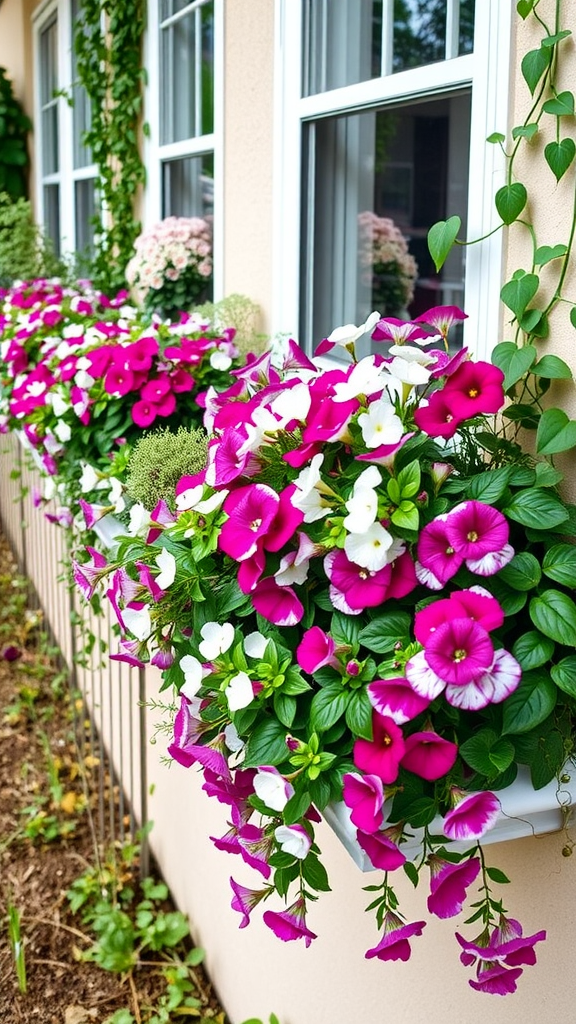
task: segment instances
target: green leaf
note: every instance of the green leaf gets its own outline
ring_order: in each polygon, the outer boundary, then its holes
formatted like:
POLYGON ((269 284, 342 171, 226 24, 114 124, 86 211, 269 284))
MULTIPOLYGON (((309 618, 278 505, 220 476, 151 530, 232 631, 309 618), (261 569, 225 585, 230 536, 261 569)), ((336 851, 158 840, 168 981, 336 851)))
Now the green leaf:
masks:
POLYGON ((514 746, 510 741, 506 740, 490 729, 482 729, 459 746, 459 751, 468 765, 476 771, 490 779, 495 777, 507 769, 514 759, 515 753, 514 746))
POLYGON ((405 873, 414 887, 417 888, 419 881, 419 874, 418 870, 414 864, 410 861, 406 861, 402 866, 405 873))
POLYGON ((576 328, 576 306, 573 306, 570 311, 569 315, 572 326, 576 328))
POLYGON ((258 767, 264 765, 278 765, 287 758, 286 736, 287 730, 277 719, 273 718, 262 722, 256 725, 246 744, 245 753, 244 767, 258 767))
POLYGON ((542 567, 544 574, 555 581, 567 587, 576 587, 576 548, 573 544, 559 543, 550 548, 544 556, 542 567))
POLYGON ((512 138, 515 140, 521 137, 525 138, 529 141, 538 133, 538 123, 529 123, 531 124, 514 127, 512 130, 512 138))
POLYGON ((557 665, 552 666, 551 671, 552 678, 560 690, 572 697, 576 699, 576 655, 571 655, 561 660, 557 665))
POLYGON ((407 638, 410 633, 411 618, 406 612, 386 612, 376 617, 360 631, 359 642, 372 651, 379 654, 391 652, 397 643, 407 638))
POLYGON ((515 422, 521 423, 524 428, 534 430, 537 428, 539 420, 541 414, 535 406, 518 403, 514 403, 509 405, 503 410, 502 415, 515 422))
POLYGON ((574 116, 574 96, 570 91, 565 91, 544 102, 542 109, 545 112, 554 115, 558 117, 563 116, 574 116))
POLYGON ((274 693, 273 704, 275 713, 280 722, 289 730, 294 722, 297 708, 297 703, 294 697, 286 695, 285 693, 278 691, 274 693))
POLYGON ((569 450, 576 445, 576 420, 570 420, 563 410, 553 408, 544 411, 538 425, 536 447, 537 452, 542 455, 550 455, 569 450))
POLYGON ((558 142, 551 142, 547 144, 544 150, 544 156, 557 181, 559 181, 570 166, 573 161, 576 154, 576 144, 572 138, 566 138, 558 142))
POLYGON ((490 144, 497 144, 505 142, 505 135, 499 132, 494 132, 486 138, 486 142, 490 144))
POLYGON ((505 225, 510 225, 518 218, 525 206, 527 201, 527 191, 524 185, 520 181, 502 186, 495 195, 495 203, 497 211, 505 225))
POLYGON ((550 661, 555 649, 554 641, 534 629, 525 633, 517 639, 512 648, 512 653, 524 671, 528 671, 540 667, 550 661))
POLYGON ((506 875, 506 874, 499 869, 494 867, 487 867, 486 872, 490 880, 498 884, 506 884, 510 883, 510 879, 506 875))
POLYGON ((557 258, 564 256, 568 251, 567 246, 560 244, 553 247, 545 245, 538 248, 535 253, 534 261, 537 265, 542 266, 557 258))
POLYGON ((372 716, 373 710, 365 688, 361 688, 352 692, 349 702, 347 706, 345 716, 347 725, 353 734, 369 740, 372 738, 372 716))
POLYGON ((345 711, 352 691, 343 690, 341 683, 331 686, 325 686, 314 695, 310 709, 310 723, 313 731, 322 732, 326 731, 341 718, 345 711))
POLYGON ((535 626, 545 635, 562 644, 570 646, 576 646, 576 606, 570 597, 559 591, 551 589, 531 599, 529 607, 530 618, 535 626))
POLYGON ((530 765, 531 781, 535 791, 547 785, 557 776, 565 761, 566 754, 562 737, 558 732, 550 730, 546 735, 544 742, 540 741, 537 747, 530 765))
POLYGON ((478 500, 488 504, 493 504, 501 498, 507 489, 512 471, 510 467, 503 467, 497 469, 485 471, 470 478, 467 490, 467 494, 470 499, 478 500))
POLYGON ((414 497, 420 491, 421 476, 420 461, 414 460, 405 467, 398 473, 397 480, 400 491, 400 495, 402 499, 408 499, 414 497))
POLYGON ((519 552, 499 573, 500 577, 511 587, 516 590, 525 591, 537 586, 540 581, 542 573, 539 561, 536 557, 529 552, 519 552))
POLYGON ((539 670, 525 673, 518 687, 506 700, 503 705, 503 724, 502 735, 519 734, 527 732, 543 722, 554 709, 557 697, 556 688, 547 673, 539 670))
POLYGON ((315 891, 331 891, 326 870, 315 854, 309 854, 302 862, 302 871, 304 879, 315 891))
POLYGON ((405 817, 409 824, 414 828, 422 828, 431 823, 436 815, 436 804, 434 800, 428 797, 422 797, 414 801, 406 810, 405 817))
POLYGON ((572 379, 572 372, 569 366, 560 357, 553 355, 545 355, 530 369, 533 374, 551 379, 572 379))
MULTIPOLYGON (((500 295, 503 302, 514 314, 518 319, 522 316, 528 304, 536 294, 539 286, 539 277, 535 274, 522 272, 522 276, 515 276, 502 287, 500 295)), ((517 351, 524 351, 522 348, 517 351)))
POLYGON ((534 0, 518 0, 516 7, 517 11, 520 16, 524 20, 528 17, 532 10, 534 5, 534 0))
POLYGON ((461 226, 461 219, 457 216, 452 216, 448 220, 435 223, 430 229, 428 233, 428 248, 437 272, 441 269, 455 241, 461 226))
POLYGON ((558 483, 562 481, 564 477, 563 473, 555 469, 549 462, 537 462, 535 469, 536 478, 535 482, 537 487, 555 487, 558 483))
POLYGON ((502 370, 505 376, 503 387, 506 392, 530 370, 537 357, 537 352, 534 346, 528 345, 520 348, 514 342, 501 342, 494 348, 491 358, 493 364, 502 370))
POLYGON ((503 511, 505 515, 522 525, 537 529, 541 529, 544 524, 547 529, 551 529, 569 518, 569 514, 562 502, 544 489, 540 488, 533 488, 517 492, 503 511))
POLYGON ((528 334, 533 334, 537 333, 539 326, 542 322, 545 316, 544 311, 531 307, 525 311, 519 319, 519 323, 521 330, 528 334))
POLYGON ((397 508, 392 514, 390 518, 392 523, 401 529, 413 531, 417 531, 419 524, 419 511, 413 503, 411 508, 397 508))
POLYGON ((539 49, 527 52, 524 56, 521 63, 521 68, 522 74, 532 95, 534 92, 540 79, 547 69, 551 61, 552 53, 551 48, 539 48, 539 49))
POLYGON ((545 37, 542 41, 541 46, 550 48, 554 46, 563 39, 566 38, 572 34, 571 30, 563 30, 555 34, 545 37))

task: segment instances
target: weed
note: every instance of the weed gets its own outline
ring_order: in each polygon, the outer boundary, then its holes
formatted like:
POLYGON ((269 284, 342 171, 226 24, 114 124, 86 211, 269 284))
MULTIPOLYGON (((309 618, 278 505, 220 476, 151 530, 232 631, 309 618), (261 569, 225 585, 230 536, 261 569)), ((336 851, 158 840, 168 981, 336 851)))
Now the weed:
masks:
POLYGON ((25 994, 27 990, 26 968, 25 961, 24 944, 21 938, 20 919, 20 912, 10 901, 8 904, 8 931, 9 941, 13 956, 18 982, 20 993, 25 994))

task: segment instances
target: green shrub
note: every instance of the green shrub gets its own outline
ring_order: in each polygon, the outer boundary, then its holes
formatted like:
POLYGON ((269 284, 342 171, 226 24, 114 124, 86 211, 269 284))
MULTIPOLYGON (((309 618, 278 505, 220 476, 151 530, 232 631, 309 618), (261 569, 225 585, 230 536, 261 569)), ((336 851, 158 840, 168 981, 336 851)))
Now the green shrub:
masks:
POLYGON ((32 127, 32 123, 14 95, 12 84, 4 67, 0 67, 0 191, 5 191, 14 199, 26 196, 27 188, 28 153, 27 148, 27 136, 32 127))
POLYGON ((65 269, 63 263, 55 255, 52 244, 43 230, 34 223, 30 202, 22 198, 15 200, 6 192, 0 192, 0 286, 6 287, 16 280, 29 280, 39 277, 62 276, 65 269))
POLYGON ((174 495, 175 487, 182 475, 193 475, 205 467, 207 458, 208 444, 207 434, 202 428, 188 429, 180 427, 177 433, 173 433, 167 428, 144 435, 136 444, 129 461, 126 488, 130 497, 150 511, 154 508, 160 499, 164 499, 170 508, 175 508, 174 495))

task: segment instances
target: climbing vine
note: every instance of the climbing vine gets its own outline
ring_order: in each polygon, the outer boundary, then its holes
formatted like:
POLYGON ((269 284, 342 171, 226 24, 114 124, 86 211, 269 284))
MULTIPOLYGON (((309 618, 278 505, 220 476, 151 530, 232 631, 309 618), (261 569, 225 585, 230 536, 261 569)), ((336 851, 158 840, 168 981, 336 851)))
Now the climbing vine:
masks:
POLYGON ((92 272, 95 282, 109 293, 125 285, 124 269, 132 254, 133 244, 141 226, 135 216, 135 202, 139 187, 145 182, 145 170, 140 153, 139 132, 147 133, 147 125, 141 125, 143 90, 146 73, 142 65, 142 42, 145 25, 145 0, 82 0, 81 18, 76 25, 75 42, 79 80, 86 90, 91 103, 91 122, 83 141, 91 149, 93 161, 98 168, 102 223, 98 222, 98 231, 92 272))
MULTIPOLYGON (((501 146, 506 160, 506 182, 495 194, 496 209, 501 221, 494 231, 517 224, 529 233, 532 248, 531 267, 517 269, 503 286, 500 293, 503 304, 512 315, 510 323, 515 333, 514 341, 503 341, 493 350, 492 359, 505 373, 505 388, 511 403, 503 413, 513 426, 515 437, 520 428, 536 430, 536 451, 548 457, 576 446, 576 422, 559 409, 544 408, 541 400, 554 380, 572 380, 572 370, 563 360, 552 354, 539 357, 536 344, 550 335, 550 312, 560 303, 568 305, 570 322, 576 329, 576 302, 564 296, 564 285, 572 256, 576 231, 576 181, 572 182, 571 209, 566 211, 566 239, 556 244, 539 244, 532 218, 528 188, 515 174, 521 146, 529 146, 533 155, 542 153, 552 180, 557 184, 571 168, 576 157, 574 134, 575 97, 571 91, 558 89, 559 69, 565 41, 572 36, 571 30, 561 27, 562 0, 554 0, 550 24, 541 12, 545 4, 540 0, 518 0, 516 7, 521 19, 534 18, 541 29, 540 46, 523 54, 520 71, 531 96, 530 108, 523 122, 512 127, 508 137, 499 131, 489 135, 487 142, 501 146), (549 136, 549 118, 554 119, 553 139, 542 146, 541 135, 549 136), (540 271, 548 265, 545 290, 540 271)), ((438 271, 454 244, 468 244, 457 237, 461 224, 460 217, 453 216, 431 227, 427 243, 438 271)))

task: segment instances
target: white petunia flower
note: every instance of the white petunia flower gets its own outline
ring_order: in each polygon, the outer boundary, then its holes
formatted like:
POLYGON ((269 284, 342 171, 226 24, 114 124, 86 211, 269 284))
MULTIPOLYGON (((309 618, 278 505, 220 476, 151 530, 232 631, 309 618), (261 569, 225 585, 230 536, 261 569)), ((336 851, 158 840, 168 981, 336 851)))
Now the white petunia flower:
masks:
POLYGON ((72 435, 71 427, 63 420, 59 420, 54 427, 54 433, 61 443, 65 444, 69 441, 72 435))
POLYGON ((358 423, 361 429, 364 442, 367 448, 374 449, 384 444, 389 445, 395 444, 401 439, 404 430, 402 420, 396 415, 394 407, 387 397, 382 397, 370 405, 368 410, 358 417, 358 423))
POLYGON ((61 395, 57 393, 55 393, 50 396, 50 399, 55 416, 59 418, 63 416, 71 407, 70 402, 61 395))
POLYGON ((179 691, 190 700, 195 697, 202 684, 204 673, 203 665, 198 659, 191 655, 185 655, 180 659, 179 664, 184 674, 185 680, 183 685, 179 691))
POLYGON ((306 857, 312 844, 312 840, 303 826, 297 825, 291 826, 281 825, 276 828, 274 834, 277 841, 282 851, 302 860, 306 857))
POLYGON ((381 391, 386 385, 388 379, 388 373, 376 366, 374 356, 367 356, 356 364, 350 372, 346 381, 337 382, 334 386, 334 401, 338 403, 348 401, 360 395, 370 395, 381 391))
POLYGON ((151 521, 149 511, 140 503, 136 503, 130 508, 129 517, 130 515, 128 531, 130 536, 136 536, 143 533, 148 530, 151 521))
POLYGON ((128 608, 124 609, 122 613, 122 618, 127 630, 140 641, 146 640, 150 635, 152 628, 149 607, 145 606, 140 609, 128 608))
POLYGON ((246 672, 240 672, 231 678, 226 688, 225 694, 228 704, 229 710, 232 712, 245 708, 252 702, 254 695, 251 679, 246 672))
POLYGON ((90 464, 84 464, 79 482, 82 493, 87 493, 96 488, 99 478, 95 469, 90 464))
POLYGON ((336 328, 332 331, 327 340, 336 345, 344 347, 356 341, 366 333, 371 332, 380 318, 380 312, 372 312, 365 322, 359 326, 352 324, 347 324, 336 328))
POLYGON ((260 659, 264 656, 265 651, 268 641, 266 637, 258 631, 254 631, 244 638, 244 651, 247 656, 260 659))
POLYGON ((362 534, 349 534, 346 538, 344 546, 345 553, 351 561, 360 566, 374 572, 380 570, 386 566, 390 560, 388 554, 393 542, 393 537, 379 522, 375 522, 362 534))
POLYGON ((292 420, 296 420, 300 422, 305 422, 311 405, 311 397, 308 385, 303 383, 299 383, 292 388, 287 389, 283 391, 271 402, 270 407, 273 412, 280 417, 284 424, 292 420))
POLYGON ((227 371, 232 364, 232 359, 222 351, 217 350, 212 352, 209 359, 211 367, 216 370, 227 371))
POLYGON ((309 560, 303 560, 297 561, 297 552, 293 551, 282 557, 279 568, 274 575, 276 582, 279 586, 290 586, 295 583, 302 584, 306 581, 308 574, 309 560))
POLYGON ((258 770, 253 781, 254 792, 271 810, 282 811, 295 791, 292 786, 276 769, 264 767, 258 770))
POLYGON ((208 661, 212 661, 220 655, 228 651, 234 640, 235 631, 234 627, 231 623, 227 622, 221 625, 217 622, 207 622, 202 626, 201 631, 202 640, 199 645, 200 652, 208 661))
POLYGON ((161 571, 156 578, 155 581, 158 587, 165 591, 174 581, 176 573, 176 559, 167 549, 163 548, 156 558, 156 563, 161 571))
POLYGON ((204 488, 202 484, 197 485, 180 492, 176 497, 175 500, 176 509, 180 512, 190 510, 202 497, 204 488))

